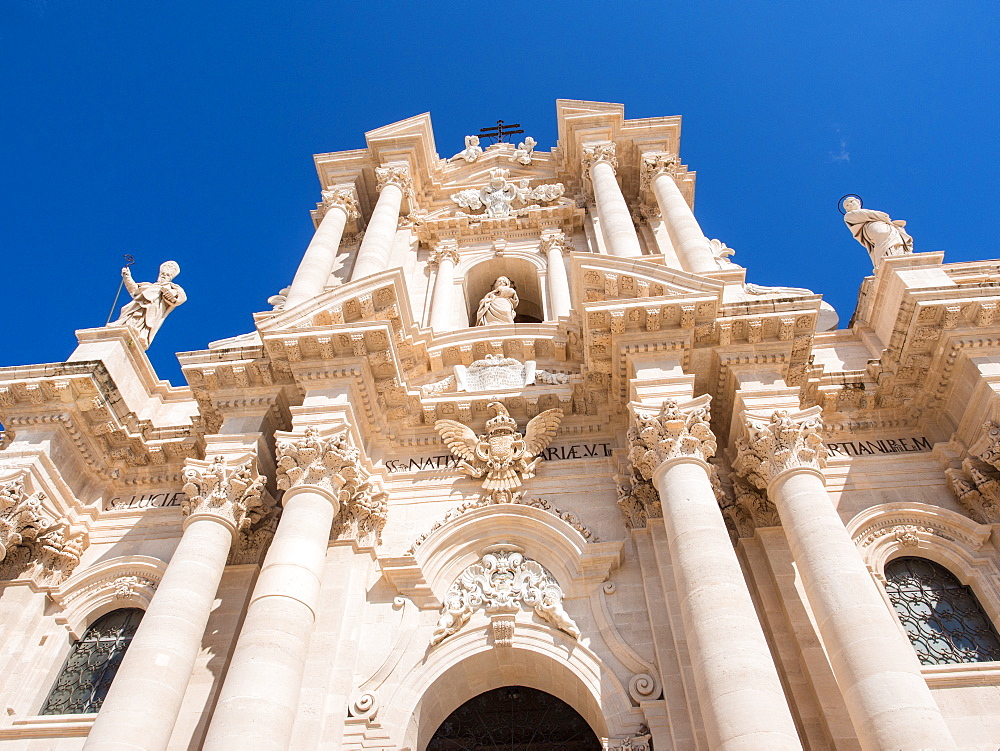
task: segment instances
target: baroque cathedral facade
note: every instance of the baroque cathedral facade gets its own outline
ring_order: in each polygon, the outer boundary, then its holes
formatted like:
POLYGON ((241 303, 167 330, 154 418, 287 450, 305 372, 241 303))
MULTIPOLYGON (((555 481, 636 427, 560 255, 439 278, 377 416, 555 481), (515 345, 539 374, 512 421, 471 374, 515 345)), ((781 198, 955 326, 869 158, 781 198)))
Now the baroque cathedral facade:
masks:
POLYGON ((365 148, 315 156, 323 199, 312 214, 317 229, 290 284, 254 317, 255 330, 178 355, 188 384, 177 388, 158 378, 144 352, 185 294, 169 261, 154 283, 122 278, 131 298, 116 323, 76 332, 79 345, 64 363, 0 367, 0 611, 2 658, 0 748, 105 751, 340 749, 486 749, 996 751, 1000 742, 1000 449, 1000 322, 996 262, 946 263, 942 252, 916 252, 903 222, 844 198, 845 243, 861 243, 873 261, 849 327, 811 290, 751 285, 723 242, 705 237, 692 210, 696 175, 681 161, 679 116, 628 120, 619 104, 559 100, 557 147, 543 153, 533 139, 485 146, 473 135, 450 160, 438 157, 428 114, 367 132, 365 148))

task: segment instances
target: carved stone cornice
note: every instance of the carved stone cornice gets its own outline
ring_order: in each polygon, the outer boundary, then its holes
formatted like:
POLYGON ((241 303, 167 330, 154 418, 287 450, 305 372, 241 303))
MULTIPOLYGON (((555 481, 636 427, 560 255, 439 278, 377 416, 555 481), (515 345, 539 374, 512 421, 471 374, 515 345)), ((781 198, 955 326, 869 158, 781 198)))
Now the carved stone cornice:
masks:
POLYGON ((356 192, 353 188, 341 188, 331 187, 322 191, 322 201, 319 210, 325 215, 330 208, 339 208, 345 213, 348 221, 359 218, 360 214, 358 200, 356 192))
POLYGON ((265 490, 266 479, 257 472, 256 461, 252 456, 239 464, 229 465, 223 457, 215 457, 212 461, 192 459, 188 461, 183 473, 185 483, 182 489, 188 495, 181 503, 181 514, 188 519, 207 516, 214 517, 233 527, 235 531, 242 533, 249 531, 259 522, 273 512, 273 505, 269 503, 265 490))
POLYGON ((769 419, 762 416, 746 415, 747 437, 741 437, 737 442, 738 457, 733 466, 734 470, 753 486, 765 491, 771 482, 784 472, 800 468, 807 468, 819 471, 825 466, 827 453, 821 434, 823 424, 819 416, 821 409, 817 406, 792 414, 784 410, 775 411, 769 419))
POLYGON ((388 185, 394 185, 400 189, 406 197, 413 193, 412 179, 409 168, 407 165, 388 165, 375 168, 376 182, 376 188, 379 193, 388 185))
POLYGON ((627 433, 629 444, 629 460, 646 480, 651 480, 657 468, 666 461, 682 457, 695 459, 705 464, 716 453, 716 439, 710 427, 710 395, 705 395, 679 405, 675 399, 665 399, 658 414, 651 414, 639 408, 634 408, 634 423, 627 433))
POLYGON ((451 260, 453 264, 459 264, 460 258, 457 240, 453 239, 443 239, 439 241, 431 252, 429 262, 433 265, 438 265, 445 259, 451 260))
POLYGON ((86 533, 82 528, 73 528, 67 519, 54 520, 42 506, 46 496, 43 492, 27 493, 23 475, 0 483, 0 578, 7 579, 17 576, 35 564, 39 567, 40 579, 66 579, 78 564, 87 540, 86 533))
POLYGON ((645 191, 649 189, 656 177, 662 174, 666 174, 672 177, 682 172, 683 168, 679 156, 671 152, 654 152, 643 155, 640 170, 640 191, 645 191))
POLYGON ((612 142, 604 142, 606 143, 593 144, 584 147, 582 161, 584 176, 589 178, 592 167, 599 163, 608 163, 617 174, 618 160, 616 154, 616 145, 612 142))

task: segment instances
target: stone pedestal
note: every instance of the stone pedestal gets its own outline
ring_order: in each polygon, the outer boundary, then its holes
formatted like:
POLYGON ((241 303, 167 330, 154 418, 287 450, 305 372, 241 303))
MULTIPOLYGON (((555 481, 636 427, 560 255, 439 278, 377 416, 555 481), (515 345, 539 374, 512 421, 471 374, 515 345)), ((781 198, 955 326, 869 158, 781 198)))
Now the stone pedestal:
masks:
POLYGON ((681 406, 668 399, 659 415, 639 414, 630 433, 630 458, 634 468, 653 483, 659 493, 672 566, 681 603, 681 613, 699 699, 711 748, 729 751, 759 749, 802 749, 775 667, 712 488, 707 460, 715 453, 715 441, 708 424, 707 396, 681 406))
POLYGON ((286 309, 315 297, 323 291, 328 281, 334 265, 347 221, 358 216, 357 200, 353 188, 339 188, 324 191, 324 201, 326 212, 307 249, 292 281, 285 305, 286 309))
POLYGON ((809 603, 860 742, 866 751, 919 751, 924 749, 947 750, 957 748, 920 671, 918 659, 886 604, 826 492, 821 467, 825 456, 817 407, 792 417, 786 412, 775 412, 769 421, 754 416, 748 419, 749 438, 739 441, 739 457, 734 467, 758 488, 765 488, 776 506, 809 603))
POLYGON ((379 167, 376 171, 378 183, 379 197, 366 229, 351 276, 351 282, 386 270, 398 226, 400 210, 404 196, 410 191, 411 182, 408 168, 404 166, 379 167))
POLYGON ((593 188, 596 206, 603 234, 611 255, 622 257, 636 257, 642 255, 638 239, 629 209, 616 178, 617 161, 614 142, 585 147, 584 152, 584 169, 589 174, 593 188))

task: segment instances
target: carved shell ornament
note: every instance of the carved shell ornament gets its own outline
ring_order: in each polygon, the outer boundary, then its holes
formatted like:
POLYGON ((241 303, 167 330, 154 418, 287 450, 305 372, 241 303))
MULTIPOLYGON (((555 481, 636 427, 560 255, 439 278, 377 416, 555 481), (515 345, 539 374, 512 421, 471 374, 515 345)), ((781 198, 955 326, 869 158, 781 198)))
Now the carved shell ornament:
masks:
POLYGON ((486 434, 478 435, 468 426, 453 420, 439 420, 434 424, 436 429, 453 455, 460 459, 459 469, 474 478, 483 478, 484 496, 500 500, 510 497, 522 484, 522 480, 533 477, 539 460, 539 455, 555 436, 563 415, 562 409, 546 410, 529 421, 523 436, 517 430, 517 424, 501 402, 491 402, 487 408, 495 415, 486 422, 486 434))

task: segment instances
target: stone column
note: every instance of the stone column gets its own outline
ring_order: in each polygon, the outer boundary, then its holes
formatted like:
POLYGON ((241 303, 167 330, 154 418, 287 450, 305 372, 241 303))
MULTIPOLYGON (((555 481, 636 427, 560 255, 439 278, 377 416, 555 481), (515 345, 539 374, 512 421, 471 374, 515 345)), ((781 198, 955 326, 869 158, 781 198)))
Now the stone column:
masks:
POLYGON ((568 316, 571 309, 571 301, 569 285, 563 255, 567 245, 564 233, 557 231, 544 231, 541 237, 541 251, 545 254, 547 261, 547 286, 552 320, 563 316, 568 316))
POLYGON ((615 143, 610 142, 585 147, 583 159, 584 174, 590 177, 594 192, 596 206, 603 233, 611 255, 623 257, 636 257, 642 254, 638 239, 629 209, 616 178, 617 163, 615 143))
POLYGON ((413 190, 408 166, 399 165, 376 168, 377 189, 379 197, 367 226, 364 237, 358 251, 351 277, 351 282, 386 270, 398 226, 399 216, 403 198, 413 190))
POLYGON ((270 511, 264 505, 265 478, 257 474, 253 458, 233 467, 217 457, 213 462, 190 460, 184 472, 186 499, 181 506, 185 518, 183 535, 127 652, 84 746, 89 751, 161 751, 167 748, 199 650, 235 533, 270 511))
POLYGON ((435 249, 431 257, 431 262, 437 264, 438 268, 432 295, 430 318, 430 325, 433 330, 439 333, 445 332, 452 328, 454 319, 453 310, 454 268, 459 261, 457 241, 449 239, 440 242, 435 249))
MULTIPOLYGON (((377 506, 366 474, 359 464, 359 452, 347 444, 346 432, 323 435, 312 425, 303 434, 277 433, 278 487, 285 490, 282 515, 270 547, 267 552, 204 744, 205 751, 226 751, 239 748, 274 751, 288 749, 297 708, 308 645, 315 620, 332 523, 343 506, 367 508, 377 506)), ((384 500, 381 507, 384 522, 384 500)))
POLYGON ((747 438, 738 440, 738 458, 733 467, 752 485, 765 490, 776 506, 809 603, 861 745, 867 751, 944 751, 957 748, 920 670, 917 656, 886 604, 825 489, 823 471, 826 451, 820 432, 819 406, 794 414, 778 410, 768 417, 747 415, 747 438))
POLYGON ((317 296, 324 290, 334 265, 347 221, 359 217, 357 198, 353 187, 333 187, 323 191, 323 203, 326 212, 307 249, 292 281, 285 305, 286 309, 317 296))
POLYGON ((698 273, 717 271, 719 267, 709 241, 702 231, 696 218, 674 179, 681 165, 676 155, 664 152, 643 155, 641 187, 650 186, 654 194, 674 249, 686 271, 698 273))
POLYGON ((638 408, 634 426, 629 430, 630 462, 646 480, 651 480, 659 493, 669 549, 697 691, 710 747, 716 751, 791 750, 802 749, 784 693, 713 489, 709 459, 715 452, 716 442, 709 425, 708 395, 680 405, 673 399, 665 400, 659 414, 644 414, 638 408))

